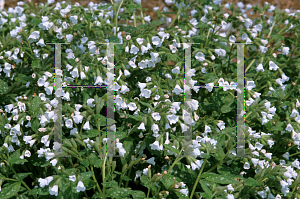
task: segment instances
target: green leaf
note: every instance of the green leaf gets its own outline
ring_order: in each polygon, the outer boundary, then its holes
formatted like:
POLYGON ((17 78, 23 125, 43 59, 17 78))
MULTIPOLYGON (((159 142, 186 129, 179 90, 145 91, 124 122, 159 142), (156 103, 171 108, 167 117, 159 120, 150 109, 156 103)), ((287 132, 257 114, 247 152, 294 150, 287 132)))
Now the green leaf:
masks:
POLYGON ((4 81, 0 79, 0 94, 3 94, 8 91, 8 84, 4 81))
POLYGON ((86 167, 90 166, 89 165, 89 161, 87 159, 83 159, 82 163, 81 161, 80 163, 86 167))
MULTIPOLYGON (((150 184, 149 185, 149 181, 148 176, 142 175, 141 178, 141 183, 144 187, 148 188, 150 184)), ((154 183, 153 185, 152 183, 151 188, 152 190, 156 191, 157 189, 157 188, 154 183)), ((165 177, 164 175, 163 179, 165 177)))
POLYGON ((139 101, 142 105, 147 106, 149 108, 150 108, 151 111, 153 111, 153 108, 151 104, 140 101, 139 101))
MULTIPOLYGON (((196 43, 200 43, 205 44, 206 40, 206 37, 202 35, 197 36, 191 37, 192 41, 196 43)), ((196 44, 197 46, 199 45, 197 44, 196 44)))
POLYGON ((18 193, 21 187, 21 182, 18 182, 11 184, 3 188, 2 189, 0 193, 0 198, 3 199, 7 199, 12 197, 16 195, 16 193, 18 193))
POLYGON ((169 145, 165 144, 163 144, 166 149, 173 153, 177 154, 178 156, 179 152, 176 148, 174 148, 169 145))
POLYGON ((178 14, 175 12, 161 12, 161 14, 178 14))
POLYGON ((139 26, 136 28, 132 26, 129 26, 125 27, 120 27, 120 31, 124 31, 123 30, 128 33, 132 33, 131 34, 135 32, 139 29, 140 26, 139 26))
POLYGON ((33 70, 40 68, 41 68, 41 61, 39 60, 35 60, 31 62, 33 63, 31 65, 33 70))
POLYGON ((212 197, 212 193, 208 187, 206 186, 204 182, 200 181, 200 183, 203 189, 207 195, 211 198, 212 197))
POLYGON ((82 134, 82 138, 88 138, 86 137, 91 138, 99 136, 99 131, 95 129, 91 130, 88 130, 83 133, 85 134, 82 134))
POLYGON ((101 183, 101 184, 106 186, 104 187, 108 187, 106 188, 111 187, 118 187, 118 183, 114 180, 113 181, 105 182, 106 183, 101 183))
POLYGON ((15 164, 19 164, 23 163, 28 162, 26 159, 14 158, 12 159, 10 159, 10 163, 11 165, 15 164))
POLYGON ((250 177, 246 179, 244 179, 244 181, 245 185, 253 187, 254 186, 261 186, 261 183, 250 177))
POLYGON ((123 198, 129 196, 131 192, 131 190, 123 188, 117 188, 113 187, 115 188, 111 188, 106 191, 106 195, 107 197, 118 198, 123 198))
POLYGON ((125 181, 133 181, 127 176, 122 176, 121 179, 125 181))
POLYGON ((114 36, 111 36, 109 39, 110 43, 119 43, 120 42, 118 37, 114 36))
POLYGON ((134 199, 137 199, 146 198, 146 196, 144 192, 136 190, 132 190, 130 193, 134 199))
POLYGON ((86 188, 86 190, 89 190, 95 188, 95 187, 97 184, 98 183, 94 181, 90 179, 90 181, 89 179, 86 183, 85 181, 84 184, 86 188))
POLYGON ((42 102, 39 96, 35 96, 31 103, 30 108, 33 112, 37 112, 39 109, 39 107, 42 102))
POLYGON ((167 174, 165 175, 164 176, 161 181, 167 190, 168 189, 174 184, 174 178, 173 180, 174 176, 173 175, 167 174))
POLYGON ((98 159, 98 158, 95 153, 91 153, 89 156, 90 161, 91 165, 94 165, 95 163, 98 159))
POLYGON ((121 161, 123 165, 130 161, 131 154, 133 154, 134 150, 133 142, 134 141, 130 140, 131 141, 127 140, 123 142, 123 148, 125 149, 126 153, 125 152, 124 157, 121 157, 121 161))
POLYGON ((143 117, 141 116, 135 116, 128 114, 122 113, 123 115, 128 116, 128 117, 140 122, 141 121, 143 117))
POLYGON ((231 111, 232 108, 230 106, 224 105, 221 107, 221 112, 223 113, 227 113, 231 111))
MULTIPOLYGON (((18 175, 22 180, 28 176, 29 175, 33 173, 18 173, 18 175)), ((14 173, 13 178, 18 180, 19 180, 19 179, 14 173)))
POLYGON ((206 29, 211 28, 212 28, 212 26, 208 24, 201 21, 196 25, 196 26, 200 28, 208 28, 206 29))
POLYGON ((36 26, 37 26, 43 21, 39 18, 37 17, 35 17, 31 20, 30 24, 36 26))
POLYGON ((39 124, 39 120, 36 118, 35 117, 32 121, 31 125, 31 129, 35 132, 37 133, 38 132, 39 124))
POLYGON ((241 177, 235 170, 230 167, 228 167, 224 165, 221 165, 217 167, 218 172, 222 175, 226 176, 235 177, 241 177))
POLYGON ((93 176, 93 172, 89 171, 89 172, 80 173, 79 176, 79 180, 83 181, 87 180, 91 177, 93 176))
POLYGON ((233 184, 237 183, 233 178, 221 175, 220 175, 213 173, 205 173, 201 175, 201 178, 205 178, 207 180, 211 182, 213 182, 221 184, 233 184))
POLYGON ((98 168, 102 167, 102 166, 104 162, 104 160, 99 159, 98 158, 94 164, 94 166, 98 168))
POLYGON ((97 119, 100 119, 100 126, 106 126, 107 124, 106 123, 106 119, 110 119, 111 118, 107 118, 104 116, 99 114, 95 114, 94 117, 96 120, 97 122, 97 119))
POLYGON ((113 5, 109 4, 108 5, 100 6, 97 7, 98 10, 105 10, 113 5))

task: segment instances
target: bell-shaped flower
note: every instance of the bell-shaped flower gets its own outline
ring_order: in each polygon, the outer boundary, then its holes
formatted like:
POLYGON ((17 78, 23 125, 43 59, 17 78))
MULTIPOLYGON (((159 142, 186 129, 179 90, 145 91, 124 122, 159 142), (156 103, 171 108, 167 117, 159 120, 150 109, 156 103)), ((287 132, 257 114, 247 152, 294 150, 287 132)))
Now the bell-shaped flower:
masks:
POLYGON ((182 90, 178 84, 177 84, 173 90, 174 91, 171 91, 177 95, 179 95, 179 94, 184 92, 183 89, 182 90))
POLYGON ((83 128, 85 130, 91 130, 90 125, 88 120, 84 125, 83 128))
POLYGON ((49 191, 50 195, 54 195, 57 196, 58 194, 58 185, 54 185, 53 187, 49 187, 49 191))
POLYGON ((76 188, 76 191, 78 192, 82 191, 80 192, 84 192, 86 188, 85 187, 82 181, 79 181, 76 188))
POLYGON ((275 71, 279 68, 273 61, 269 61, 269 70, 274 70, 275 71))

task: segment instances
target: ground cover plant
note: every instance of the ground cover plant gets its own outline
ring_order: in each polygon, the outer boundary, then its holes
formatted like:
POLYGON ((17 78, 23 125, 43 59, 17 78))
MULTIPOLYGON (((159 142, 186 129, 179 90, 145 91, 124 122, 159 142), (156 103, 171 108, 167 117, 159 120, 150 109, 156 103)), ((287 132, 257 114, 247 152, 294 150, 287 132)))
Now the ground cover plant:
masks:
POLYGON ((300 198, 299 182, 300 102, 299 12, 291 13, 288 9, 280 10, 269 4, 260 7, 242 3, 221 5, 221 0, 166 1, 175 11, 176 19, 167 18, 168 9, 155 7, 159 20, 154 22, 150 16, 145 16, 139 0, 130 1, 122 0, 96 4, 91 3, 85 8, 79 4, 71 5, 67 2, 49 1, 45 4, 34 5, 18 2, 18 7, 0 11, 0 135, 0 198, 200 198, 300 198), (77 87, 63 89, 62 106, 63 151, 71 157, 56 157, 54 153, 54 123, 57 119, 54 109, 58 108, 55 96, 54 47, 45 43, 70 43, 62 46, 62 85, 105 85, 107 72, 114 76, 116 137, 115 144, 118 157, 107 157, 106 152, 106 90, 102 88, 77 87), (236 157, 236 96, 239 91, 235 86, 237 81, 237 46, 232 44, 238 41, 245 44, 245 157, 236 157), (186 148, 184 136, 187 127, 184 120, 184 93, 191 89, 192 99, 189 105, 192 111, 192 155, 181 157, 186 148), (184 79, 185 53, 186 43, 200 43, 192 45, 192 59, 191 80, 184 79), (105 45, 98 43, 123 43, 114 47, 115 74, 107 71, 108 57, 105 45), (260 13, 260 18, 253 19, 244 12, 250 9, 252 14, 260 13), (187 88, 184 81, 189 81, 192 86, 187 88), (265 13, 274 13, 270 18, 265 13))

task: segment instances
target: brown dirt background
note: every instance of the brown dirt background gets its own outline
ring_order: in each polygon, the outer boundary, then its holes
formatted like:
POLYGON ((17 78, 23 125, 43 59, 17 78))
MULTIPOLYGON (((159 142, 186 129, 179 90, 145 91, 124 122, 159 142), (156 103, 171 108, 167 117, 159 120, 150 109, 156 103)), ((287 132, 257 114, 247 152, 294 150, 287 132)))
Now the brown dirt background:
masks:
MULTIPOLYGON (((234 2, 235 4, 238 2, 242 2, 245 4, 243 5, 249 4, 253 5, 258 4, 259 6, 263 6, 265 2, 268 2, 276 7, 281 9, 285 9, 287 8, 291 10, 291 11, 295 11, 300 9, 300 0, 223 0, 221 5, 234 2)), ((170 11, 173 11, 170 6, 166 5, 164 0, 142 0, 142 6, 145 8, 150 9, 144 13, 147 15, 151 15, 151 19, 155 20, 156 19, 155 15, 156 15, 155 11, 153 11, 153 7, 155 7, 159 6, 161 11, 165 5, 166 6, 169 7, 170 11)), ((73 4, 77 2, 84 6, 86 5, 87 6, 90 1, 96 3, 105 2, 110 4, 110 0, 89 0, 91 1, 85 0, 70 0, 73 4)), ((7 11, 9 7, 13 7, 17 6, 17 2, 21 0, 5 0, 5 8, 7 11)), ((30 0, 34 3, 44 3, 44 5, 47 1, 48 0, 30 0)), ((174 15, 167 15, 167 16, 172 18, 172 19, 176 16, 174 15)), ((245 13, 247 13, 250 18, 250 16, 249 11, 245 13)), ((25 0, 24 3, 28 3, 28 0, 25 0)), ((61 2, 61 0, 58 0, 54 2, 61 2)))

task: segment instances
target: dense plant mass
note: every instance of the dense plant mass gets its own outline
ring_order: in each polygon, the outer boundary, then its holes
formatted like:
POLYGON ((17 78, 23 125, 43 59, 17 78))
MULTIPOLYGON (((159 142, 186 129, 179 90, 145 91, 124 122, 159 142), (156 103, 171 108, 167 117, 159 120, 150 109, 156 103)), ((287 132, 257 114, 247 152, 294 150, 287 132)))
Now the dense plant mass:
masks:
POLYGON ((168 12, 169 7, 154 7, 159 21, 144 15, 140 0, 118 0, 110 4, 90 2, 88 8, 63 2, 55 4, 54 0, 48 0, 49 3, 36 5, 19 2, 17 7, 0 11, 0 135, 0 198, 132 198, 258 198, 300 198, 299 181, 300 117, 299 110, 300 88, 299 11, 281 10, 267 3, 262 7, 242 3, 221 5, 222 0, 164 0, 175 12, 168 12), (63 152, 71 157, 56 157, 54 151, 54 122, 58 119, 54 111, 58 108, 55 96, 54 46, 46 43, 62 43, 62 85, 99 85, 105 88, 71 87, 63 88, 62 107, 63 152), (236 94, 243 91, 237 89, 237 46, 235 42, 245 43, 245 91, 245 157, 237 157, 236 150, 236 94), (106 153, 106 96, 107 73, 114 79, 115 99, 116 153, 122 157, 108 157, 106 153), (191 117, 192 129, 192 153, 188 156, 182 156, 186 148, 184 134, 188 127, 184 119, 185 109, 185 93, 188 89, 192 92, 192 98, 189 107, 192 111, 191 117), (109 56, 103 43, 121 43, 114 46, 114 74, 107 70, 109 56), (185 49, 192 47, 192 53, 190 74, 191 80, 185 79, 185 49), (260 14, 260 18, 253 18, 244 12, 251 9, 251 15, 260 14), (168 14, 177 14, 173 20, 168 14), (185 85, 188 80, 191 86, 185 85))

